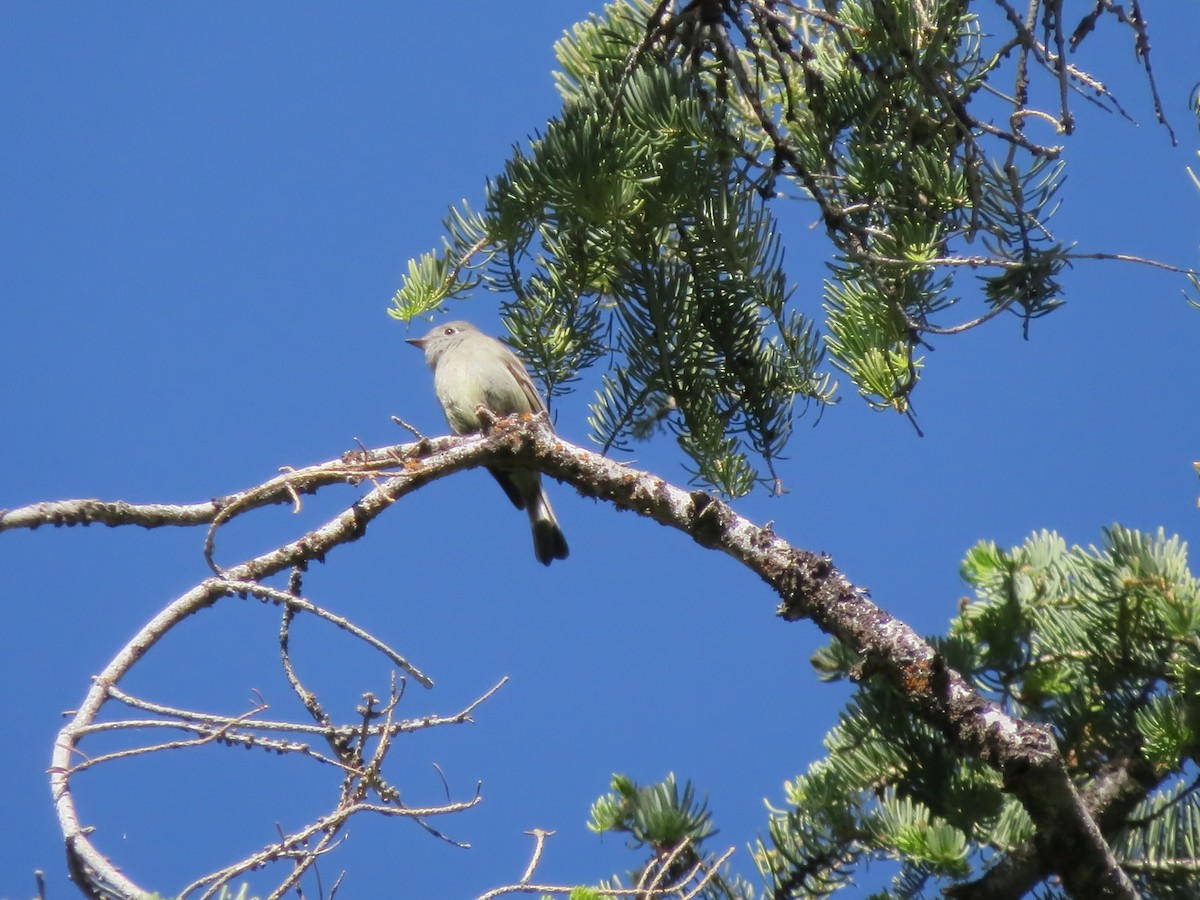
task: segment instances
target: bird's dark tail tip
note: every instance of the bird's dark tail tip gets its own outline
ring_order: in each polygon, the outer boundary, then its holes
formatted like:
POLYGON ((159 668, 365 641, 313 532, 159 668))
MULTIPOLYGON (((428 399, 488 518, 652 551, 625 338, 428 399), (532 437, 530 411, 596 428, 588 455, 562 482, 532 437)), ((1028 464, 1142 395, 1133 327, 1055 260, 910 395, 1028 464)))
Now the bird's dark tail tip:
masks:
POLYGON ((539 562, 548 567, 554 559, 566 559, 570 553, 565 537, 555 521, 542 519, 533 523, 533 532, 535 555, 539 562))

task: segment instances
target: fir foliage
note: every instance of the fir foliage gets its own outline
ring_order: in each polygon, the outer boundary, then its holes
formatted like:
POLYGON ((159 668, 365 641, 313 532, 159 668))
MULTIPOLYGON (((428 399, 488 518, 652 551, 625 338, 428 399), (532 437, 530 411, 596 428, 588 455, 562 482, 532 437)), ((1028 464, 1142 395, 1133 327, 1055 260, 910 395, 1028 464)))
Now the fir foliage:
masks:
POLYGON ((607 448, 668 428, 690 458, 694 477, 731 495, 745 494, 759 480, 772 480, 798 406, 831 400, 834 385, 817 371, 823 354, 812 324, 788 305, 781 245, 767 204, 754 190, 739 159, 747 152, 724 107, 706 101, 696 81, 659 53, 648 54, 631 74, 625 64, 645 30, 647 8, 618 5, 576 28, 558 44, 563 111, 525 148, 516 147, 503 172, 488 184, 486 212, 477 216, 463 209, 450 214, 444 248, 412 262, 391 313, 404 320, 428 313, 481 285, 502 293, 501 312, 515 343, 551 398, 570 388, 582 369, 604 359, 608 364, 589 417, 594 439, 607 448))
MULTIPOLYGON (((657 784, 641 787, 624 775, 615 775, 611 781, 612 792, 600 798, 593 804, 589 828, 598 833, 611 832, 628 835, 630 849, 651 851, 651 857, 643 866, 628 873, 629 884, 646 884, 650 872, 661 890, 672 889, 700 900, 754 900, 753 887, 741 879, 713 870, 704 843, 716 834, 705 800, 697 800, 694 786, 686 782, 681 793, 673 773, 657 784), (665 872, 659 867, 669 859, 665 872)), ((601 886, 618 889, 623 881, 615 877, 601 886)))
MULTIPOLYGON (((1106 530, 1101 547, 1069 548, 1059 535, 1043 531, 1009 552, 984 542, 969 551, 962 573, 975 592, 938 646, 948 662, 1009 714, 1049 724, 1084 796, 1102 796, 1108 783, 1124 783, 1120 796, 1095 811, 1122 864, 1147 898, 1200 895, 1200 873, 1195 864, 1200 843, 1200 782, 1197 778, 1197 718, 1200 714, 1200 584, 1188 570, 1185 544, 1160 532, 1150 535, 1115 526, 1106 530)), ((958 758, 937 731, 911 718, 892 687, 870 679, 862 684, 826 741, 828 756, 785 785, 785 807, 772 811, 767 838, 755 854, 772 898, 824 896, 851 885, 855 873, 870 860, 890 859, 900 866, 892 886, 882 897, 931 897, 956 884, 965 888, 1010 854, 1030 845, 1034 829, 1017 801, 1004 792, 998 773, 975 760, 958 758)), ((853 677, 857 663, 836 643, 822 651, 813 662, 826 678, 853 677)), ((1039 894, 1056 897, 1056 888, 1045 882, 1039 894)))
MULTIPOLYGON (((965 330, 1006 311, 1018 314, 1024 328, 1062 303, 1061 273, 1071 253, 1048 229, 1065 172, 1061 147, 1036 143, 1026 129, 1051 123, 1054 138, 1074 128, 1066 101, 1071 85, 1088 86, 1095 102, 1119 109, 1104 87, 1076 68, 1062 69, 1045 48, 1067 40, 1062 17, 1048 18, 1038 36, 1010 15, 983 25, 965 0, 843 0, 810 7, 781 0, 711 0, 683 3, 624 0, 572 28, 556 45, 561 111, 488 182, 483 213, 459 206, 446 218, 442 247, 411 261, 390 313, 405 322, 484 289, 500 293, 500 309, 514 344, 553 398, 571 389, 593 364, 601 368, 589 419, 593 438, 607 450, 666 430, 686 453, 694 480, 738 496, 758 482, 781 488, 774 471, 801 412, 833 402, 837 385, 823 365, 825 353, 870 405, 912 415, 911 395, 927 365, 924 352, 933 336, 965 330), (784 277, 782 244, 770 206, 792 197, 808 201, 831 246, 823 298, 792 297, 784 277), (1040 74, 1063 108, 1035 108, 1029 83, 1040 74), (1015 76, 1017 89, 996 83, 1015 76)), ((1095 25, 1100 7, 1070 36, 1074 48, 1095 25)), ((1120 19, 1141 38, 1145 24, 1120 19)))

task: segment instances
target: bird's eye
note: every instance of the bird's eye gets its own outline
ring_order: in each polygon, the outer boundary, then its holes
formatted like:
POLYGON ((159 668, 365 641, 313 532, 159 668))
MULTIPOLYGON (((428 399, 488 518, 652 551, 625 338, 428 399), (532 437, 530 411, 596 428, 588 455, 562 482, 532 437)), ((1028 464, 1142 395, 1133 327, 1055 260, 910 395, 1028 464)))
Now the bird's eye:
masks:
POLYGON ((448 336, 452 335, 456 333, 456 329, 452 327, 448 327, 444 329, 443 334, 448 336))

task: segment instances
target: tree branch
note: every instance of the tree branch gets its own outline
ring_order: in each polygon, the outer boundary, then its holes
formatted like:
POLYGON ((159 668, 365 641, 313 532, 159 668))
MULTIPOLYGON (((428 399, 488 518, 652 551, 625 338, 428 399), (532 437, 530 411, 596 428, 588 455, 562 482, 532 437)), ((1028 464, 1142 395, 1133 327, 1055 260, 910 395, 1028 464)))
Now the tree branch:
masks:
MULTIPOLYGON (((294 541, 207 579, 163 611, 100 675, 75 716, 56 742, 51 779, 67 843, 86 861, 93 849, 69 802, 64 808, 65 783, 79 730, 93 718, 114 684, 172 622, 216 601, 239 582, 255 581, 327 554, 338 545, 360 537, 368 523, 399 498, 433 480, 468 467, 517 465, 533 467, 576 487, 582 495, 602 499, 690 535, 701 546, 726 553, 760 576, 781 597, 777 612, 786 622, 807 618, 860 654, 862 676, 881 675, 902 694, 912 712, 938 729, 959 752, 982 760, 1001 775, 1006 789, 1019 799, 1037 828, 1036 852, 1045 867, 1059 874, 1070 894, 1089 898, 1137 897, 1131 882, 1117 864, 1087 806, 1072 783, 1048 728, 1013 718, 982 697, 911 628, 874 605, 865 589, 855 586, 823 555, 793 547, 768 526, 757 526, 703 491, 684 491, 651 474, 641 472, 559 439, 542 416, 498 419, 487 434, 433 440, 349 453, 337 460, 293 472, 242 495, 254 503, 285 502, 291 489, 314 489, 318 484, 358 480, 390 468, 394 470, 367 494, 329 522, 294 541)), ((68 504, 40 504, 0 514, 0 529, 102 520, 112 524, 148 524, 142 509, 168 510, 89 501, 89 517, 64 517, 68 504)), ((194 523, 194 507, 178 507, 180 520, 158 524, 194 523)))
POLYGON ((877 607, 864 589, 854 586, 826 556, 793 547, 766 526, 760 527, 738 515, 726 504, 701 491, 686 492, 649 473, 639 472, 559 439, 543 420, 527 426, 511 418, 500 421, 487 437, 466 439, 488 450, 488 459, 531 463, 549 475, 570 483, 585 495, 603 499, 686 533, 702 546, 725 552, 759 575, 782 597, 777 612, 786 622, 807 618, 861 654, 865 674, 881 674, 902 693, 914 713, 937 728, 957 750, 982 760, 1001 774, 1006 789, 1019 799, 1037 828, 1036 847, 1073 895, 1092 898, 1137 897, 1136 890, 1118 864, 1076 788, 1047 728, 1012 718, 982 697, 908 626, 877 607))

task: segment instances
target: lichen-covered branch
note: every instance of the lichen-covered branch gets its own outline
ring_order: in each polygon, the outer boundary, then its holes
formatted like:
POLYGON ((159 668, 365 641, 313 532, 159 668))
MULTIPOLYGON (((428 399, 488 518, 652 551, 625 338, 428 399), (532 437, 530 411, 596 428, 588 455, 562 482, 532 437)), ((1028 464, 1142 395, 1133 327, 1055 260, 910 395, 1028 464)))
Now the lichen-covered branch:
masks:
MULTIPOLYGON (((536 467, 592 496, 689 534, 700 546, 729 554, 766 582, 779 596, 778 615, 787 622, 808 618, 855 651, 860 658, 859 677, 883 677, 903 695, 912 713, 938 729, 958 751, 981 760, 1001 774, 1006 789, 1019 799, 1038 830, 1034 848, 1041 863, 1056 872, 1072 895, 1092 897, 1135 897, 1133 887, 1116 862, 1084 800, 1073 785, 1048 728, 1012 718, 973 689, 940 655, 908 626, 881 609, 825 556, 793 546, 767 526, 755 525, 706 492, 682 490, 661 479, 561 440, 542 418, 496 419, 488 434, 433 440, 349 453, 340 459, 294 472, 240 495, 246 507, 287 500, 293 490, 306 491, 328 483, 376 479, 374 487, 339 515, 300 538, 205 580, 167 607, 103 671, 56 744, 52 780, 64 834, 72 850, 87 860, 94 849, 76 816, 67 783, 78 738, 111 695, 109 689, 177 621, 235 591, 252 591, 248 584, 328 554, 339 545, 361 536, 370 522, 400 498, 427 483, 467 467, 514 464, 536 467)), ((98 501, 65 501, 0 513, 0 529, 88 521, 147 524, 151 517, 139 507, 98 501)), ((157 524, 196 524, 196 507, 151 507, 157 524), (177 509, 177 522, 162 512, 177 509)))

